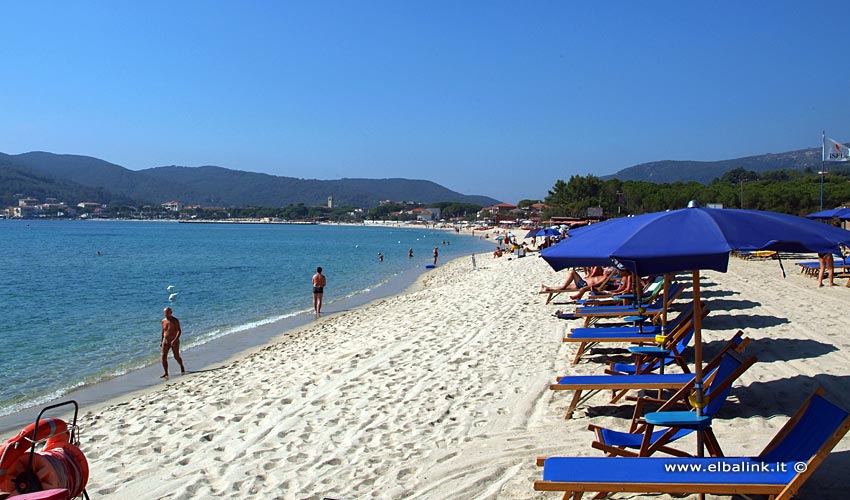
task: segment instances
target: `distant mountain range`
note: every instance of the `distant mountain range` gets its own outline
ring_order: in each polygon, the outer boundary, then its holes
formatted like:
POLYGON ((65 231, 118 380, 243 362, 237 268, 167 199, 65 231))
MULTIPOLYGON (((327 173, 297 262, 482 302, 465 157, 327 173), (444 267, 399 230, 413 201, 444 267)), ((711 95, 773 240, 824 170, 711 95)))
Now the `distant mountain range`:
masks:
POLYGON ((819 171, 822 155, 821 147, 806 149, 782 153, 752 156, 728 160, 712 161, 674 161, 668 160, 639 164, 619 171, 612 175, 602 176, 602 179, 616 178, 622 180, 646 181, 658 183, 666 183, 696 181, 705 184, 710 183, 713 179, 721 177, 725 172, 739 167, 759 173, 768 171, 789 169, 800 170, 811 167, 819 171))
MULTIPOLYGON (((0 207, 16 204, 16 195, 32 196, 41 199, 53 196, 69 203, 84 201, 137 205, 162 203, 172 201, 205 206, 256 206, 281 207, 291 204, 326 205, 328 195, 333 195, 335 205, 371 208, 383 200, 414 201, 425 203, 453 201, 487 206, 497 204, 498 200, 485 196, 460 194, 430 181, 395 178, 391 179, 368 179, 348 178, 336 180, 302 179, 235 170, 212 166, 194 167, 168 166, 135 171, 93 157, 36 152, 15 155, 0 154, 0 207)), ((706 184, 730 170, 741 167, 747 170, 758 172, 787 169, 802 170, 808 167, 820 169, 821 148, 811 148, 783 153, 759 155, 721 161, 661 161, 639 164, 601 178, 665 183, 694 181, 706 184)), ((540 179, 544 186, 550 181, 540 179)))
POLYGON ((403 179, 350 179, 328 180, 302 179, 235 170, 212 166, 194 167, 168 166, 135 171, 93 157, 55 154, 46 152, 30 152, 17 155, 0 154, 0 202, 3 206, 16 204, 15 195, 21 194, 40 198, 55 197, 67 202, 93 201, 103 203, 158 204, 170 201, 207 206, 257 206, 278 207, 302 203, 309 206, 326 205, 329 195, 333 195, 335 205, 370 208, 385 200, 421 202, 425 204, 448 201, 470 203, 486 206, 497 204, 498 200, 485 196, 459 194, 431 181, 403 179))

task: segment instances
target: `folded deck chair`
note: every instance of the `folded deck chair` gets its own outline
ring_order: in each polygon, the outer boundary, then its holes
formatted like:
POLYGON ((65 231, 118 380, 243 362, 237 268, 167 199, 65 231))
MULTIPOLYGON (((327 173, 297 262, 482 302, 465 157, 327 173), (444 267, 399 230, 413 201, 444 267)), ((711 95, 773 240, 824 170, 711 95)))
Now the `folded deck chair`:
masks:
POLYGON ((791 499, 850 428, 850 413, 827 400, 822 389, 818 389, 783 427, 759 455, 754 457, 698 458, 636 457, 556 457, 544 459, 543 479, 534 483, 534 490, 564 492, 563 498, 580 498, 584 492, 617 492, 737 495, 768 495, 771 499, 782 500, 791 499))
MULTIPOLYGON (((667 389, 678 390, 693 381, 694 375, 690 373, 663 374, 607 375, 570 375, 559 378, 555 384, 550 385, 550 389, 574 391, 573 397, 564 419, 570 419, 577 406, 599 392, 605 390, 614 391, 610 403, 615 403, 632 390, 663 390, 667 389)), ((744 344, 740 330, 704 368, 704 384, 712 378, 725 353, 744 344)))
MULTIPOLYGON (((657 452, 661 452, 676 456, 692 456, 686 452, 669 446, 670 443, 696 431, 692 428, 672 427, 655 431, 653 426, 645 422, 640 418, 646 411, 644 403, 650 398, 639 398, 634 412, 631 429, 627 432, 614 431, 591 423, 587 428, 596 434, 596 439, 590 446, 605 452, 610 456, 649 456, 657 452)), ((724 356, 714 376, 705 389, 703 415, 714 418, 730 394, 732 384, 751 366, 756 362, 757 358, 753 356, 746 359, 738 352, 730 350, 724 356)), ((690 407, 689 398, 694 386, 693 381, 683 387, 661 405, 656 411, 660 412, 677 410, 681 407, 690 407)), ((708 450, 712 456, 722 456, 722 452, 709 426, 705 431, 707 439, 708 450)))
MULTIPOLYGON (((664 304, 665 300, 663 296, 658 296, 655 301, 649 304, 642 304, 639 306, 636 304, 623 306, 617 305, 578 306, 573 317, 585 319, 584 326, 586 327, 603 318, 622 318, 639 314, 651 318, 655 323, 664 310, 664 304)), ((678 296, 683 292, 684 288, 680 283, 673 283, 668 289, 668 295, 666 301, 666 305, 668 309, 678 296)))
MULTIPOLYGON (((607 343, 655 344, 655 335, 662 333, 662 328, 659 324, 642 327, 630 327, 626 326, 614 327, 589 327, 575 328, 564 338, 564 342, 579 344, 572 364, 577 364, 583 355, 598 344, 607 343)), ((692 328, 693 322, 693 301, 668 324, 666 331, 668 335, 675 336, 682 327, 692 328)), ((703 320, 710 311, 705 302, 701 302, 702 306, 701 317, 703 320)))
MULTIPOLYGON (((545 303, 547 305, 556 297, 562 293, 569 292, 576 292, 580 289, 578 288, 569 288, 554 290, 542 290, 537 293, 539 294, 548 296, 545 303)), ((593 291, 601 292, 605 289, 613 275, 613 271, 604 275, 604 279, 598 284, 590 289, 593 291)))

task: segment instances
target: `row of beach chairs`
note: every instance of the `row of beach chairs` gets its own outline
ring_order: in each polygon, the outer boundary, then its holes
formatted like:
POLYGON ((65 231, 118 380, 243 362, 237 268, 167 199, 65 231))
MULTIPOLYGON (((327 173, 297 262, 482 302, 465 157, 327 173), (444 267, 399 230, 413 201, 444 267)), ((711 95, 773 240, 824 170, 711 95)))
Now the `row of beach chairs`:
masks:
MULTIPOLYGON (((610 326, 599 323, 636 314, 637 306, 579 305, 574 313, 562 315, 565 319, 584 319, 584 326, 573 328, 563 340, 578 347, 573 365, 598 345, 628 344, 633 355, 633 363, 609 363, 603 375, 570 375, 559 377, 549 389, 573 393, 565 418, 571 418, 578 407, 595 394, 611 391, 611 403, 627 400, 635 404, 629 429, 621 431, 590 424, 587 428, 595 434, 591 447, 604 451, 607 457, 538 457, 537 464, 543 467, 543 479, 535 482, 535 490, 564 492, 563 498, 581 498, 584 492, 599 492, 598 498, 612 492, 690 494, 757 494, 779 499, 791 498, 850 428, 850 413, 829 401, 821 388, 815 391, 758 456, 725 457, 711 427, 712 419, 726 400, 733 384, 758 359, 743 355, 749 340, 740 331, 705 365, 703 373, 704 400, 696 403, 692 396, 696 381, 688 366, 685 351, 694 335, 694 303, 686 304, 662 329, 658 301, 666 301, 668 310, 682 291, 682 286, 675 283, 669 287, 667 296, 660 295, 646 309, 648 325, 610 326), (693 455, 675 444, 684 437, 697 433, 700 451, 703 445, 711 458, 702 457, 702 451, 693 455), (667 366, 678 366, 682 373, 663 373, 667 366), (673 458, 654 457, 654 453, 665 453, 673 458), (633 391, 644 391, 640 396, 629 396, 633 391)), ((708 312, 707 304, 701 302, 702 319, 708 312)))
MULTIPOLYGON (((801 262, 796 262, 796 265, 800 267, 800 273, 813 278, 817 278, 820 266, 818 261, 805 261, 801 262)), ((850 263, 847 263, 843 260, 836 260, 834 266, 835 278, 850 278, 850 263)))

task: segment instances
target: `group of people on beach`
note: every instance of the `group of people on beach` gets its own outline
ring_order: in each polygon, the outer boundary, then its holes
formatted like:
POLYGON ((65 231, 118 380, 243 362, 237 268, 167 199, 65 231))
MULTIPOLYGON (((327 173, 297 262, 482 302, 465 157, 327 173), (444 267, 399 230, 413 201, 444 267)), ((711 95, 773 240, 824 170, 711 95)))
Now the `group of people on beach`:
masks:
MULTIPOLYGON (((433 265, 436 266, 438 257, 438 247, 434 247, 433 252, 433 265)), ((384 259, 384 255, 382 252, 378 252, 378 261, 383 263, 384 259)), ((413 249, 409 247, 408 254, 408 258, 413 258, 413 249)), ((443 241, 443 244, 449 244, 445 241, 443 241)))
POLYGON ((572 291, 577 292, 569 297, 574 300, 580 300, 587 293, 595 290, 600 293, 611 296, 631 292, 635 284, 635 278, 633 274, 624 268, 618 268, 611 266, 603 268, 598 266, 584 268, 585 276, 584 278, 574 269, 570 269, 566 279, 561 285, 549 285, 541 284, 541 292, 572 291), (611 277, 615 272, 620 275, 620 283, 615 287, 604 292, 596 289, 609 281, 611 277))
MULTIPOLYGON (((171 307, 165 307, 164 312, 164 317, 161 322, 162 329, 161 344, 161 361, 164 372, 160 378, 168 379, 169 375, 167 357, 170 350, 173 354, 174 359, 178 362, 182 374, 186 373, 182 358, 179 351, 179 339, 182 332, 179 320, 173 316, 171 307)), ((323 300, 323 295, 327 280, 321 267, 317 267, 316 272, 312 277, 313 314, 316 319, 320 318, 323 300)), ((439 254, 438 246, 433 248, 433 265, 436 266, 439 254)), ((413 250, 409 247, 408 254, 409 259, 413 257, 413 250)), ((383 262, 383 254, 378 252, 379 262, 383 262)), ((442 244, 448 244, 444 240, 442 244)))

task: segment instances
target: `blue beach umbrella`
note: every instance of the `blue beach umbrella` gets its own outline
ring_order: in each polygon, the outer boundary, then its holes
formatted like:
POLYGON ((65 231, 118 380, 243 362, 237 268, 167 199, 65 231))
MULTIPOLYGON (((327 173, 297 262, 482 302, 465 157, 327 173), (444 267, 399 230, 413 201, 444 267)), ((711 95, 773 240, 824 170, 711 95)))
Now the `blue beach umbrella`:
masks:
POLYGON ((790 252, 840 253, 839 244, 850 244, 850 231, 800 217, 764 211, 690 207, 682 209, 610 220, 592 225, 573 234, 567 239, 541 252, 541 256, 556 270, 577 266, 608 265, 613 261, 619 262, 639 276, 692 271, 694 295, 695 389, 698 413, 702 398, 702 357, 699 270, 704 268, 726 273, 730 251, 772 250, 790 252))
POLYGON ((549 228, 544 228, 546 229, 541 229, 537 231, 536 235, 539 236, 555 236, 560 235, 560 232, 553 230, 555 229, 549 228))
POLYGON ((609 220, 572 232, 571 237, 541 252, 542 257, 556 270, 580 266, 609 265, 613 258, 638 275, 649 275, 703 269, 709 269, 726 272, 729 252, 733 250, 745 251, 768 250, 795 252, 840 253, 839 244, 850 244, 850 231, 791 215, 756 210, 715 209, 695 207, 609 220))
POLYGON ((536 229, 532 229, 528 231, 524 237, 524 239, 527 238, 532 238, 537 236, 538 230, 536 229))
POLYGON ((831 209, 813 213, 806 215, 806 218, 811 219, 827 219, 838 218, 842 220, 850 219, 850 208, 840 207, 839 208, 831 209))

